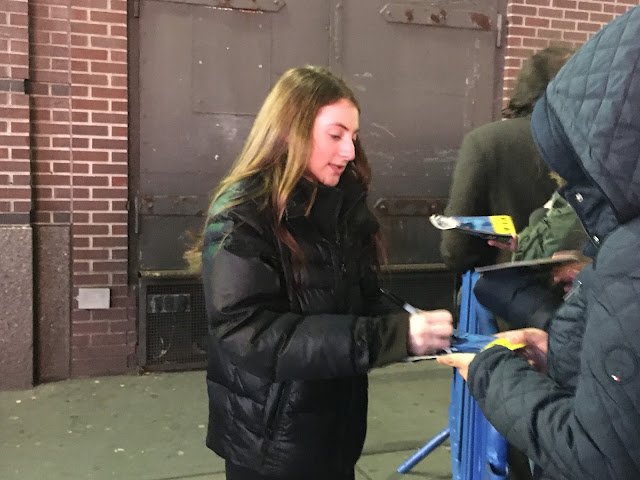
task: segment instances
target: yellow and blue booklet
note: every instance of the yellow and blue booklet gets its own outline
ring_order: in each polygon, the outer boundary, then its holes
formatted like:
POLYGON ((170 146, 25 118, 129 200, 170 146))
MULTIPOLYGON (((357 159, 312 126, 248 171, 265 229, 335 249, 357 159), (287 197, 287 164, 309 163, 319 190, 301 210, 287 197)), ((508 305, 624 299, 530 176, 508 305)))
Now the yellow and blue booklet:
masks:
POLYGON ((437 228, 441 230, 455 230, 489 240, 495 240, 505 242, 509 242, 516 233, 515 227, 511 217, 507 215, 475 216, 455 216, 431 215, 429 218, 430 222, 437 228))

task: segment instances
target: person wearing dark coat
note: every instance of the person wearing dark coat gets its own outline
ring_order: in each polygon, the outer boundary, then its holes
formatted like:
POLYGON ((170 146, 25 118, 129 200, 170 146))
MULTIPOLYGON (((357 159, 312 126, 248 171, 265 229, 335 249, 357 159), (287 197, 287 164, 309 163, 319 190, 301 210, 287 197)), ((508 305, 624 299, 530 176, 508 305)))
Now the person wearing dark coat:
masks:
MULTIPOLYGON (((542 95, 547 84, 574 51, 564 46, 552 46, 538 52, 526 60, 517 76, 512 96, 503 114, 506 119, 486 124, 476 128, 465 135, 459 150, 450 188, 448 201, 444 214, 449 216, 511 215, 516 231, 520 231, 527 225, 531 212, 545 204, 556 188, 556 184, 549 176, 549 170, 542 160, 531 135, 530 116, 536 100, 542 95)), ((474 267, 488 265, 508 260, 509 254, 488 245, 485 240, 452 230, 443 231, 440 251, 444 263, 455 272, 462 273, 474 267)))
POLYGON ((591 480, 634 480, 640 477, 640 303, 640 118, 640 7, 634 7, 607 25, 583 45, 561 70, 536 105, 532 118, 532 133, 544 159, 567 183, 559 191, 576 211, 597 250, 594 260, 577 274, 565 301, 551 320, 548 334, 535 328, 502 333, 510 340, 527 342, 527 347, 518 353, 496 345, 476 355, 452 355, 441 358, 439 362, 457 367, 467 379, 469 389, 486 417, 506 439, 525 452, 544 473, 545 478, 591 480))
POLYGON ((423 311, 411 315, 397 307, 383 304, 378 284, 376 254, 379 225, 366 204, 370 170, 358 137, 360 109, 351 89, 342 80, 323 67, 308 66, 287 70, 266 97, 243 149, 227 177, 220 184, 210 207, 202 241, 186 255, 195 269, 202 268, 209 337, 207 383, 209 402, 208 447, 225 459, 227 480, 274 480, 278 479, 351 480, 365 440, 367 413, 367 374, 369 369, 448 347, 453 330, 451 313, 445 310, 423 311))

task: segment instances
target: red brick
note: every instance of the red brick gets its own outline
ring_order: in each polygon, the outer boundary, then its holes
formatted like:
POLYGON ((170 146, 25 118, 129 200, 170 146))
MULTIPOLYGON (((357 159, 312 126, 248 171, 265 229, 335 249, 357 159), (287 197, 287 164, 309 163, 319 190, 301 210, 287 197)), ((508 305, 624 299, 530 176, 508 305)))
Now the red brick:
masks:
POLYGON ((575 42, 583 43, 584 42, 588 39, 589 35, 583 32, 563 32, 563 39, 575 42))
POLYGON ((90 249, 92 250, 75 249, 73 255, 74 259, 81 260, 107 260, 109 257, 109 250, 98 250, 90 249))
POLYGON ((92 312, 92 318, 95 320, 110 320, 121 321, 127 319, 126 308, 109 308, 111 309, 100 310, 96 310, 92 312))
POLYGON ((127 52, 125 51, 117 51, 115 50, 110 52, 110 60, 114 62, 125 63, 127 63, 127 52))
POLYGON ((128 213, 93 213, 93 221, 97 223, 126 223, 128 220, 128 213))
POLYGON ((120 13, 116 12, 112 12, 98 11, 92 10, 94 11, 90 11, 90 18, 91 22, 121 24, 120 25, 126 24, 127 19, 126 10, 120 13))
POLYGON ((115 237, 94 237, 92 240, 92 246, 101 248, 120 247, 127 247, 128 245, 127 237, 115 237))
MULTIPOLYGON (((128 225, 124 224, 125 225, 112 225, 111 228, 111 234, 116 235, 127 235, 128 233, 128 225)), ((117 256, 113 255, 111 259, 120 259, 127 258, 126 256, 127 252, 125 250, 124 252, 125 256, 117 256)), ((118 251, 117 249, 116 252, 118 251)))
POLYGON ((100 49, 87 48, 71 47, 71 56, 73 59, 94 60, 107 60, 107 51, 100 49))
POLYGON ((85 212, 94 211, 103 211, 108 210, 109 206, 108 202, 105 201, 89 200, 74 201, 74 210, 79 211, 87 211, 85 212))
POLYGON ((107 152, 85 151, 75 151, 74 154, 74 158, 79 161, 98 162, 109 162, 109 155, 107 152))
POLYGON ((87 73, 72 72, 71 76, 73 84, 93 85, 97 85, 104 86, 108 85, 108 78, 106 75, 102 75, 87 73))
POLYGON ((0 187, 0 198, 5 199, 22 199, 29 198, 31 194, 31 188, 15 187, 8 187, 0 187))
POLYGON ((92 123, 102 123, 121 124, 126 125, 128 121, 128 117, 126 114, 108 113, 95 112, 91 114, 92 123))
POLYGON ((105 189, 95 188, 93 190, 92 195, 94 199, 119 199, 125 197, 127 192, 126 188, 115 188, 110 188, 105 189))
POLYGON ((111 185, 114 187, 125 187, 125 189, 128 185, 128 177, 124 176, 113 176, 111 180, 111 185))
MULTIPOLYGON (((105 286, 109 285, 109 279, 107 274, 86 274, 80 273, 76 274, 74 273, 72 278, 74 286, 105 286)), ((79 239, 75 238, 73 240, 74 246, 76 241, 83 243, 88 243, 86 238, 79 239)))
POLYGON ((602 9, 603 5, 602 2, 588 1, 581 1, 579 2, 578 3, 578 9, 582 11, 591 11, 602 12, 603 8, 602 9))
POLYGON ((530 37, 535 36, 536 32, 535 28, 522 27, 516 26, 510 26, 508 30, 509 32, 509 36, 528 37, 530 37))
POLYGON ((120 37, 127 38, 127 27, 124 25, 110 25, 109 28, 110 32, 110 36, 115 37, 120 37))
POLYGON ((557 18, 559 19, 564 18, 565 11, 556 9, 544 8, 540 8, 539 11, 539 16, 549 18, 557 18))
POLYGON ((89 97, 89 87, 82 85, 72 85, 71 88, 71 95, 76 98, 81 97, 89 97))
POLYGON ((112 11, 119 11, 126 12, 127 10, 127 2, 123 0, 111 0, 110 3, 110 7, 112 11))
POLYGON ((526 17, 525 20, 524 24, 529 27, 541 27, 548 28, 550 24, 550 20, 546 18, 545 18, 526 17))
POLYGON ((553 29, 565 31, 575 31, 577 25, 575 21, 559 20, 553 20, 551 26, 553 29))
POLYGON ((36 183, 40 185, 47 185, 51 186, 54 185, 65 185, 65 186, 70 184, 70 175, 50 174, 46 174, 36 173, 35 178, 36 183))
POLYGON ((591 12, 589 18, 590 22, 597 22, 602 24, 603 25, 608 23, 613 20, 613 16, 609 14, 605 14, 601 13, 591 12))
POLYGON ((579 31, 595 33, 596 32, 602 28, 602 25, 594 23, 579 22, 577 26, 577 28, 579 31))
POLYGON ((74 124, 72 127, 72 135, 97 136, 109 136, 109 130, 107 126, 94 125, 90 125, 74 124))
POLYGON ((121 111, 125 112, 128 111, 128 102, 112 101, 111 104, 111 110, 114 111, 121 111))
POLYGON ((72 21, 86 21, 88 18, 88 10, 85 9, 73 8, 71 10, 71 17, 72 21))
POLYGON ((564 17, 565 19, 572 20, 578 20, 585 21, 589 19, 589 14, 588 12, 580 11, 566 11, 564 17))
POLYGON ((93 272, 105 272, 126 271, 127 267, 127 261, 93 261, 93 272))
POLYGON ((77 322, 73 323, 72 328, 73 335, 81 335, 94 334, 105 333, 109 332, 110 328, 110 322, 106 321, 89 321, 85 322, 77 322))
POLYGON ((71 32, 77 34, 100 35, 106 35, 108 32, 107 25, 102 24, 90 23, 86 23, 75 21, 71 23, 71 32))
MULTIPOLYGON (((109 323, 109 332, 124 332, 135 331, 136 327, 134 322, 130 320, 125 320, 121 321, 113 321, 109 323)), ((128 300, 127 298, 123 298, 119 300, 122 302, 127 302, 128 300)), ((112 296, 112 302, 115 300, 112 296)))
POLYGON ((92 140, 92 148, 96 149, 109 150, 115 149, 120 150, 126 150, 128 147, 128 140, 108 139, 101 139, 97 138, 92 140))
POLYGON ((72 34, 71 37, 71 45, 74 47, 88 47, 89 43, 89 40, 87 35, 83 34, 72 34))
MULTIPOLYGON (((88 347, 90 344, 90 336, 88 335, 77 335, 73 334, 71 338, 71 344, 72 348, 84 347, 88 347)), ((72 327, 73 330, 76 327, 72 327)))
POLYGON ((113 88, 108 88, 92 87, 91 90, 93 97, 101 98, 120 99, 127 99, 127 89, 113 88))
POLYGON ((37 199, 35 203, 36 203, 36 208, 40 210, 49 211, 70 211, 70 201, 58 200, 37 199))
POLYGON ((84 262, 80 261, 74 261, 73 264, 73 271, 77 273, 88 273, 90 269, 89 268, 89 263, 84 262))
POLYGON ((564 9, 574 9, 574 11, 577 7, 577 2, 574 0, 553 0, 552 5, 554 7, 564 9))
POLYGON ((561 39, 562 37, 562 32, 560 31, 555 30, 539 29, 538 34, 538 36, 542 38, 555 39, 561 39))
POLYGON ((91 62, 91 71, 95 73, 108 73, 126 75, 128 70, 127 65, 123 63, 103 62, 95 62, 91 62))
POLYGON ((109 111, 109 102, 105 100, 79 99, 74 98, 72 101, 72 108, 82 110, 105 111, 109 111))
POLYGON ((32 207, 31 202, 30 200, 25 201, 21 201, 15 200, 12 202, 13 206, 13 211, 18 213, 25 212, 30 212, 32 207))
POLYGON ((109 333, 104 335, 98 334, 91 335, 91 345, 95 346, 116 345, 126 345, 126 333, 109 333))
POLYGON ((72 226, 72 234, 78 236, 109 235, 109 227, 106 225, 91 225, 77 224, 72 226))
POLYGON ((107 10, 109 7, 108 0, 74 0, 74 5, 81 7, 92 9, 107 10))

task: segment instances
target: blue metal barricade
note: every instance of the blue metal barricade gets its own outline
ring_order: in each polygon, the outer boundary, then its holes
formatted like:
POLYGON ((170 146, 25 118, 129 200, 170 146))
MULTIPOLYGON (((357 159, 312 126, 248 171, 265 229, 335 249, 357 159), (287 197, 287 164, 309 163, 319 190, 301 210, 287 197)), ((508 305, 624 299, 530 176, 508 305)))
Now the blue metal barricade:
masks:
MULTIPOLYGON (((449 426, 427 443, 398 468, 398 473, 407 473, 426 456, 449 436, 450 440, 453 480, 506 480, 508 476, 507 452, 508 448, 506 440, 490 425, 469 393, 466 383, 455 370, 452 381, 451 402, 449 408, 449 426)), ((460 316, 458 329, 471 333, 489 335, 496 333, 496 328, 493 322, 491 313, 479 304, 472 291, 479 274, 467 271, 462 278, 460 316)))

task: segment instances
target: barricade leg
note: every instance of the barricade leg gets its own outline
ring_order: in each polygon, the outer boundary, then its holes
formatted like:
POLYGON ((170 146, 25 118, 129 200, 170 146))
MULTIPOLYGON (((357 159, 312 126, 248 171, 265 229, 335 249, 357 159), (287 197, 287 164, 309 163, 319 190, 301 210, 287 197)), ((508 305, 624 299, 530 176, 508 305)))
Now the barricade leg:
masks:
POLYGON ((450 429, 447 427, 435 436, 408 459, 398 467, 397 471, 403 474, 407 473, 418 463, 444 442, 450 436, 450 429))

